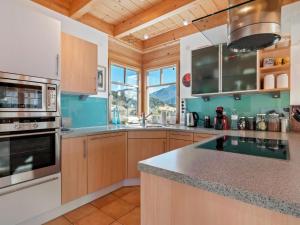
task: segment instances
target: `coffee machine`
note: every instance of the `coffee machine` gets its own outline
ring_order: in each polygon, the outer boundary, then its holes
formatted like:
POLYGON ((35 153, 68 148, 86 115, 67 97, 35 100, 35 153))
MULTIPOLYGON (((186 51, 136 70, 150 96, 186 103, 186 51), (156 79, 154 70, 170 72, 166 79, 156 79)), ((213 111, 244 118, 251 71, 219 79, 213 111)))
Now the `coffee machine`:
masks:
POLYGON ((225 114, 224 116, 224 108, 220 106, 216 108, 216 115, 214 119, 214 128, 217 130, 227 130, 229 129, 229 125, 228 118, 225 114))

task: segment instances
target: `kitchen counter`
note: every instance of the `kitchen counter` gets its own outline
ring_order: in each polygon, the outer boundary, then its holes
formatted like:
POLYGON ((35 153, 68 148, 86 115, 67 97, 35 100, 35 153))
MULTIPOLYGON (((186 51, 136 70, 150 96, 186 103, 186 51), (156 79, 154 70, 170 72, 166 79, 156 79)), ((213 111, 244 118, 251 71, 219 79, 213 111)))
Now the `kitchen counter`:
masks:
POLYGON ((92 127, 88 128, 72 129, 68 132, 62 132, 62 138, 68 138, 93 135, 105 133, 136 130, 171 130, 212 134, 219 135, 227 135, 247 137, 288 140, 289 142, 289 160, 283 160, 252 156, 226 152, 221 152, 196 148, 201 142, 166 153, 140 162, 138 167, 141 172, 148 173, 218 194, 231 198, 293 216, 300 217, 300 134, 294 133, 280 133, 248 131, 218 131, 213 129, 197 128, 192 128, 178 125, 163 127, 151 127, 145 128, 138 126, 122 126, 108 125, 109 126, 92 127))
POLYGON ((283 160, 252 156, 226 152, 208 150, 197 148, 200 143, 195 144, 154 157, 143 161, 139 163, 139 171, 169 179, 180 183, 188 185, 231 198, 293 216, 300 217, 300 134, 292 133, 287 134, 266 132, 243 131, 213 131, 220 134, 247 137, 288 140, 289 144, 289 160, 283 160))
POLYGON ((108 125, 106 126, 91 127, 83 128, 78 128, 70 129, 70 131, 62 131, 61 135, 63 139, 64 138, 69 138, 83 136, 95 135, 97 134, 115 132, 125 131, 136 130, 174 130, 191 132, 195 132, 211 134, 220 134, 221 132, 213 129, 199 128, 188 127, 180 125, 174 125, 158 127, 157 126, 147 127, 147 128, 139 126, 131 125, 117 125, 119 126, 113 125, 108 125))

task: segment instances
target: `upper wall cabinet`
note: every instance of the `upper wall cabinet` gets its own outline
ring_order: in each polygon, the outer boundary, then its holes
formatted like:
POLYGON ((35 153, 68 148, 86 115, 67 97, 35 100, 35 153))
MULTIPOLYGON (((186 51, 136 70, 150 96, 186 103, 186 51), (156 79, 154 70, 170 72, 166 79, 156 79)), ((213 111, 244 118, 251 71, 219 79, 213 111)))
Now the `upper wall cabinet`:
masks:
POLYGON ((196 50, 192 52, 192 94, 210 94, 219 92, 219 46, 212 46, 205 48, 196 50))
POLYGON ((62 32, 61 61, 61 69, 62 67, 61 76, 61 85, 62 91, 71 93, 88 94, 96 94, 97 92, 97 53, 98 52, 97 45, 73 36, 63 33, 62 32))
POLYGON ((39 13, 28 7, 23 1, 11 0, 1 0, 0 15, 1 38, 0 39, 0 71, 46 78, 59 79, 60 40, 61 26, 60 22, 39 13))
POLYGON ((192 95, 210 95, 226 93, 233 93, 238 92, 258 90, 257 81, 257 52, 241 53, 236 53, 229 50, 225 44, 219 45, 196 50, 192 52, 192 95))
POLYGON ((227 44, 223 44, 222 47, 222 92, 231 92, 242 91, 257 90, 257 52, 242 53, 238 53, 234 52, 227 48, 227 44))

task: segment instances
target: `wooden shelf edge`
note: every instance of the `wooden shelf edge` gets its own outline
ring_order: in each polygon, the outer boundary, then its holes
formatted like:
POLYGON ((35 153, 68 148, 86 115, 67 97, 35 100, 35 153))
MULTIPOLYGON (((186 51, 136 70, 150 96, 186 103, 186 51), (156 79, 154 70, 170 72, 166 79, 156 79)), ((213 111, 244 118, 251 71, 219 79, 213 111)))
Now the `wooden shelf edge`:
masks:
POLYGON ((258 90, 258 93, 261 93, 259 92, 264 93, 268 93, 277 92, 290 91, 290 88, 276 88, 274 89, 262 89, 258 90))
POLYGON ((283 64, 285 65, 280 65, 269 67, 261 67, 259 68, 261 73, 277 72, 278 71, 290 70, 290 64, 283 64))

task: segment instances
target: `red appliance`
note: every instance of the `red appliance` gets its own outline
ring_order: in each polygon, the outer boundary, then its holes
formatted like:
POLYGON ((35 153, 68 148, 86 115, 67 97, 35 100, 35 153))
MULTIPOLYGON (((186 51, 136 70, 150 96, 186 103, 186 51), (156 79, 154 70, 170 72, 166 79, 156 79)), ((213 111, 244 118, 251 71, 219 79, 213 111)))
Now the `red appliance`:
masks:
POLYGON ((214 128, 217 130, 226 130, 230 129, 229 124, 228 118, 225 114, 224 116, 224 108, 220 106, 218 107, 217 107, 216 111, 216 115, 214 119, 214 128))

